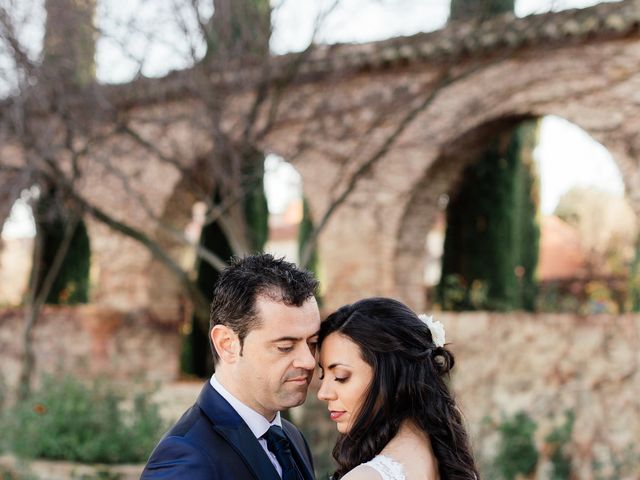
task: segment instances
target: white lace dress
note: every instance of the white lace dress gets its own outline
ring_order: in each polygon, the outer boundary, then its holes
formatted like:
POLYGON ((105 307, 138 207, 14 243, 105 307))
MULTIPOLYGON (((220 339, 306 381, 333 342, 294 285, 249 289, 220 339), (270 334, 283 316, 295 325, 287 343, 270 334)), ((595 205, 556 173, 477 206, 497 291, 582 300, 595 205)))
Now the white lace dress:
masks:
POLYGON ((383 480, 405 480, 402 464, 395 461, 389 457, 382 455, 377 455, 371 460, 363 464, 377 471, 381 476, 383 480))

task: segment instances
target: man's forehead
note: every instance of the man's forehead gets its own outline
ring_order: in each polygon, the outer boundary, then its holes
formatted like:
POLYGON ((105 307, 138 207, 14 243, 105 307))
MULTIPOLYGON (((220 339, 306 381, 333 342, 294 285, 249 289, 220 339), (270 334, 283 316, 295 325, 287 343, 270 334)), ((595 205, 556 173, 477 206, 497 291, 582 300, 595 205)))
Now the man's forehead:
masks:
POLYGON ((274 308, 281 307, 293 309, 306 309, 314 305, 317 309, 317 301, 313 295, 305 299, 300 305, 288 304, 284 299, 282 291, 278 289, 274 289, 268 291, 262 292, 256 296, 256 302, 255 300, 256 309, 259 310, 262 308, 274 308))
POLYGON ((301 306, 287 305, 283 302, 277 302, 267 298, 264 298, 256 302, 259 325, 256 330, 271 330, 276 329, 280 331, 281 335, 289 335, 290 331, 292 336, 309 336, 315 333, 319 329, 320 319, 316 301, 314 297, 309 297, 301 306))

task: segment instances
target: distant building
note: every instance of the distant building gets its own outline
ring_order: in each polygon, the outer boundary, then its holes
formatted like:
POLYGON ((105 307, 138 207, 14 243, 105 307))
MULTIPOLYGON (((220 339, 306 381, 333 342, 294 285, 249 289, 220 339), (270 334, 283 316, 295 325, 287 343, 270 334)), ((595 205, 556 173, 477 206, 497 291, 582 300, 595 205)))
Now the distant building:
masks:
POLYGON ((580 240, 579 233, 575 228, 556 216, 551 215, 542 217, 540 245, 540 253, 538 267, 538 279, 542 282, 554 280, 561 280, 579 278, 584 278, 587 274, 586 261, 587 257, 580 240))

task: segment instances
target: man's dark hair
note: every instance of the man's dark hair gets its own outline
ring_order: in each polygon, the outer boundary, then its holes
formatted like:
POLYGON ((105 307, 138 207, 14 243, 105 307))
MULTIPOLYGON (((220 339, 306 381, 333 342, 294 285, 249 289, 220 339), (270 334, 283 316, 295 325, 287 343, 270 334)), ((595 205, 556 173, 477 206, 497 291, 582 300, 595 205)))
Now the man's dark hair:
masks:
MULTIPOLYGON (((256 307, 257 297, 265 297, 273 301, 283 303, 288 306, 300 307, 307 300, 315 295, 319 283, 312 273, 300 269, 294 264, 286 261, 282 258, 275 258, 270 254, 257 254, 240 258, 232 259, 230 266, 222 271, 215 285, 211 310, 209 334, 215 325, 224 325, 232 329, 238 336, 242 345, 245 337, 250 331, 258 326, 260 321, 256 307)), ((217 365, 218 355, 212 343, 213 362, 217 365)))

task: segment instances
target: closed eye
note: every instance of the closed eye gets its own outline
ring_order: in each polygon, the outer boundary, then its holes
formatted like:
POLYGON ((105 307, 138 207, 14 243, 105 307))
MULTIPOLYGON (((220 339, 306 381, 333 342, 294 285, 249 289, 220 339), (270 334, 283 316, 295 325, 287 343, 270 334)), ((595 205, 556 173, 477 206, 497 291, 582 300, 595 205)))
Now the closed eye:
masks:
POLYGON ((291 347, 277 347, 280 352, 284 353, 288 353, 292 351, 293 351, 293 346, 289 346, 291 347))

